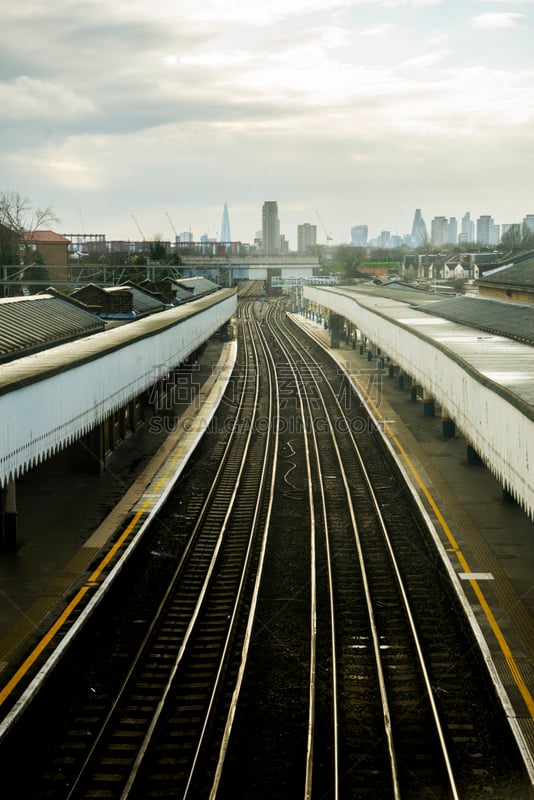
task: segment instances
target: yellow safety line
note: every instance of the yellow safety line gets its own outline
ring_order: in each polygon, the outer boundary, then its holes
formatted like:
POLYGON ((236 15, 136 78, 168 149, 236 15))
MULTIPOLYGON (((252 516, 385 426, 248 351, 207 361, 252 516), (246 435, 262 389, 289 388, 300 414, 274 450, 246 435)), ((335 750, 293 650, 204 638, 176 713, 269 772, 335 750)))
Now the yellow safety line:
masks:
POLYGON ((104 568, 105 568, 116 554, 146 511, 150 501, 145 501, 140 509, 136 514, 117 541, 110 549, 104 557, 97 568, 91 575, 88 580, 91 583, 96 582, 104 568))
POLYGON ((65 622, 89 589, 87 585, 80 589, 78 593, 54 624, 10 680, 5 686, 0 693, 0 705, 2 704, 35 661, 52 639, 53 637, 65 622))
MULTIPOLYGON (((88 591, 98 580, 101 573, 123 544, 144 514, 150 503, 147 499, 143 504, 121 536, 103 559, 98 567, 90 576, 87 583, 78 593, 10 680, 0 692, 0 706, 2 704, 78 605, 88 591)), ((464 572, 472 572, 454 537, 433 498, 406 452, 361 382, 356 379, 361 391, 373 409, 375 414, 381 419, 389 437, 394 443, 433 510, 459 561, 464 572)), ((476 580, 470 582, 502 651, 515 682, 528 708, 530 715, 534 720, 534 701, 521 676, 520 671, 496 620, 476 580)), ((167 469, 155 487, 157 491, 171 471, 167 469)), ((176 461, 180 453, 176 453, 172 460, 176 461)))
MULTIPOLYGON (((398 451, 406 463, 437 518, 464 572, 468 573, 472 572, 440 510, 407 453, 367 391, 359 380, 355 378, 362 393, 382 423, 389 437, 394 443, 398 451)), ((506 661, 514 681, 528 709, 531 719, 534 719, 534 700, 523 680, 520 671, 503 634, 477 581, 473 579, 469 581, 472 586, 506 661)))
MULTIPOLYGON (((90 576, 85 584, 35 648, 10 680, 0 692, 0 706, 4 702, 11 692, 20 681, 57 632, 76 608, 88 591, 98 585, 98 579, 104 569, 111 561, 136 526, 151 504, 151 499, 146 499, 136 514, 117 541, 102 560, 99 565, 90 576)), ((156 494, 171 472, 170 466, 164 472, 154 487, 153 493, 156 494)), ((181 456, 185 447, 183 442, 177 448, 169 463, 174 464, 181 456)), ((204 415, 201 421, 207 420, 204 415)))
POLYGON ((3 688, 0 692, 0 706, 4 702, 45 648, 80 603, 89 590, 98 585, 98 579, 103 570, 110 562, 136 526, 150 504, 147 499, 117 541, 102 560, 97 568, 90 576, 85 584, 65 609, 7 684, 3 688))

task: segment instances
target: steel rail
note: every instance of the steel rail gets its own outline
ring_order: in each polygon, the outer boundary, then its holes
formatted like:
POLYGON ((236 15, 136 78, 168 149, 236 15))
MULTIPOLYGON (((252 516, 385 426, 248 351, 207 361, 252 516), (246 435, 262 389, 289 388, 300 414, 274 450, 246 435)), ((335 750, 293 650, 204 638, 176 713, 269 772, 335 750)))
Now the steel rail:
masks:
MULTIPOLYGON (((269 526, 274 502, 276 472, 279 444, 279 432, 278 427, 273 431, 273 458, 274 467, 268 493, 268 502, 266 519, 259 560, 254 584, 254 588, 248 616, 241 657, 236 682, 229 708, 210 793, 210 800, 215 800, 220 785, 239 698, 243 683, 254 623, 267 547, 269 526)), ((269 417, 272 421, 275 417, 273 410, 275 406, 277 418, 279 416, 280 394, 275 362, 270 352, 264 335, 260 326, 256 324, 255 330, 260 339, 264 356, 269 369, 269 382, 271 387, 269 405, 269 417)), ((267 467, 264 463, 264 472, 267 467)))
MULTIPOLYGON (((76 778, 70 786, 67 800, 74 798, 74 794, 94 759, 102 742, 103 736, 121 703, 134 674, 157 627, 159 619, 173 592, 176 582, 183 571, 193 549, 203 522, 217 489, 217 484, 222 477, 239 431, 239 418, 248 404, 247 390, 250 367, 247 355, 243 368, 245 377, 238 400, 236 415, 214 480, 204 502, 194 529, 167 589, 130 665, 127 673, 119 689, 98 733, 93 741, 76 778)), ((207 586, 212 575, 217 555, 220 551, 224 530, 221 530, 200 595, 195 606, 194 617, 188 625, 186 639, 189 639, 194 623, 198 618, 203 599, 206 594, 207 586)), ((125 786, 126 794, 121 797, 127 797, 139 769, 142 759, 137 756, 125 786)), ((164 691, 166 697, 178 665, 185 651, 185 642, 180 649, 177 660, 164 691)), ((248 451, 252 437, 253 426, 249 426, 249 430, 245 446, 248 451)), ((236 481, 232 495, 232 502, 235 502, 239 481, 236 481)), ((163 706, 160 701, 156 710, 156 717, 160 717, 163 706)), ((259 389, 257 373, 255 379, 255 398, 257 398, 259 389)), ((142 749, 145 755, 149 738, 145 737, 142 749)), ((243 474, 245 459, 243 455, 239 475, 243 474)), ((154 729, 156 719, 154 719, 149 731, 154 729)), ((227 522, 230 511, 228 510, 225 518, 227 522)))
MULTIPOLYGON (((321 365, 307 350, 306 357, 313 360, 317 372, 323 376, 322 386, 328 387, 332 398, 337 407, 339 413, 346 422, 346 427, 354 452, 366 481, 369 495, 374 506, 384 541, 388 551, 409 624, 420 668, 427 694, 427 699, 432 710, 435 728, 440 742, 442 756, 450 786, 451 798, 458 800, 459 796, 440 717, 436 704, 425 658, 404 584, 384 518, 370 478, 359 448, 351 429, 350 422, 336 395, 333 391, 321 365)), ((382 666, 379 670, 381 695, 385 698, 384 718, 392 755, 392 775, 395 797, 401 797, 396 766, 394 769, 394 746, 382 666)), ((370 614, 372 615, 372 599, 366 575, 365 560, 358 535, 358 530, 345 471, 340 458, 340 467, 342 471, 344 484, 351 510, 351 519, 353 523, 358 551, 361 556, 361 562, 370 614)), ((378 635, 373 620, 373 638, 377 661, 377 665, 381 663, 378 635)), ((337 443, 333 437, 335 448, 338 453, 337 443)), ((322 393, 318 394, 324 404, 322 393)), ((326 406, 322 405, 326 414, 326 406)), ((313 370, 311 374, 315 381, 313 370)), ((316 382, 318 391, 320 385, 316 382)), ((320 343, 323 350, 324 346, 320 343)))
MULTIPOLYGON (((256 358, 255 368, 255 389, 251 423, 247 435, 237 479, 225 514, 223 523, 205 580, 182 644, 156 711, 140 748, 121 796, 121 800, 127 800, 133 788, 159 720, 164 709, 180 664, 185 653, 193 630, 199 618, 208 589, 212 579, 230 518, 233 511, 243 475, 245 470, 247 456, 254 434, 254 425, 259 405, 258 401, 260 392, 259 372, 256 358)), ((246 570, 243 570, 234 601, 234 611, 231 615, 231 623, 228 627, 219 665, 204 718, 200 736, 190 769, 183 796, 184 800, 188 795, 205 735, 209 718, 211 714, 222 671, 222 666, 227 656, 237 617, 237 610, 241 601, 246 570)), ((257 521, 262 497, 262 487, 259 489, 253 518, 257 521)), ((262 469, 262 479, 265 478, 269 450, 268 446, 265 451, 262 469)), ((245 558, 245 565, 250 558, 253 538, 251 535, 245 558)), ((251 336, 250 341, 255 352, 255 345, 251 336)), ((246 394, 244 381, 243 396, 246 394)))
MULTIPOLYGON (((228 713, 221 747, 219 751, 218 761, 210 796, 216 793, 222 770, 232 723, 240 692, 247 659, 249 643, 262 573, 263 558, 266 550, 268 533, 268 523, 260 534, 262 539, 259 564, 256 573, 254 591, 249 612, 244 644, 241 652, 240 665, 228 713)), ((265 449, 261 470, 260 481, 245 564, 249 563, 254 540, 254 534, 258 529, 261 508, 263 501, 270 463, 276 464, 277 437, 273 448, 268 436, 268 445, 265 449)), ((231 631, 229 631, 222 654, 219 667, 190 771, 190 775, 183 794, 183 800, 187 799, 206 734, 209 718, 213 710, 224 663, 228 655, 231 631)), ((268 415, 270 428, 273 420, 273 392, 277 387, 275 369, 269 369, 269 410, 268 415)), ((277 471, 273 468, 268 495, 267 519, 269 518, 272 510, 275 476, 277 471)), ((247 571, 245 567, 242 573, 237 593, 235 607, 238 608, 243 594, 247 571)), ((248 332, 248 337, 256 357, 256 365, 259 365, 258 352, 254 337, 248 332)), ((254 329, 258 335, 258 327, 253 317, 247 320, 247 328, 254 329)), ((268 354, 264 345, 263 354, 268 364, 268 354)), ((274 394, 278 405, 278 394, 274 394)), ((246 307, 247 313, 250 313, 250 307, 246 307)))
MULTIPOLYGON (((309 373, 316 389, 326 418, 329 422, 332 444, 335 450, 339 468, 346 496, 360 566, 372 637, 377 675, 382 705, 384 728, 386 735, 390 757, 391 775, 391 785, 395 800, 400 800, 400 790, 391 722, 389 703, 380 648, 380 639, 374 615, 372 595, 368 579, 365 559, 358 532, 358 525, 344 463, 333 430, 331 415, 326 406, 323 396, 324 386, 331 386, 318 362, 314 360, 315 366, 326 379, 320 385, 311 369, 309 373)), ((304 360, 312 358, 308 352, 304 353, 300 342, 284 331, 284 334, 300 356, 305 356, 304 360)), ((332 393, 342 417, 346 418, 345 414, 333 392, 332 393)), ((337 707, 337 697, 334 695, 334 702, 337 707)))
MULTIPOLYGON (((310 435, 308 435, 305 414, 306 410, 309 419, 314 418, 309 394, 306 390, 306 384, 301 381, 299 366, 271 319, 277 313, 272 311, 268 316, 271 333, 276 336, 277 342, 288 362, 294 379, 301 412, 307 474, 308 495, 310 507, 310 530, 309 534, 311 555, 310 564, 311 569, 310 582, 310 654, 309 677, 308 722, 306 754, 306 766, 304 796, 305 800, 311 800, 313 787, 313 766, 316 701, 317 635, 317 563, 316 540, 317 532, 314 493, 314 478, 318 485, 321 500, 322 522, 326 532, 328 529, 328 520, 326 512, 326 503, 324 481, 320 466, 320 455, 314 427, 310 425, 310 435)), ((337 731, 338 727, 337 700, 334 704, 333 732, 335 741, 334 753, 335 799, 339 798, 339 776, 337 731)), ((332 676, 336 675, 335 652, 335 629, 333 617, 332 573, 330 560, 328 557, 328 565, 330 592, 330 609, 332 646, 331 655, 333 663, 332 676)), ((334 690, 337 691, 334 681, 334 690)))

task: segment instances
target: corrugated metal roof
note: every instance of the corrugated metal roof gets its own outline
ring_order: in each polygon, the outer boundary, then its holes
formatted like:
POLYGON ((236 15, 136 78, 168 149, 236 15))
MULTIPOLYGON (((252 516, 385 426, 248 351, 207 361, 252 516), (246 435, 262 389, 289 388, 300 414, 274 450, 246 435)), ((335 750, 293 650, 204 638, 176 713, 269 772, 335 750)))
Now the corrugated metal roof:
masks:
POLYGON ((534 344, 534 307, 509 302, 469 296, 461 296, 445 299, 417 306, 419 310, 465 325, 481 330, 531 344, 534 344))
MULTIPOLYGON (((427 308, 407 303, 399 297, 384 297, 377 293, 373 298, 367 293, 349 291, 343 287, 304 287, 305 296, 315 299, 315 295, 324 296, 316 301, 330 308, 335 307, 330 301, 328 295, 333 294, 345 295, 355 302, 354 313, 346 316, 358 324, 358 304, 376 316, 386 318, 408 329, 417 336, 428 340, 454 354, 464 369, 470 368, 491 382, 494 391, 504 390, 508 400, 534 418, 534 350, 529 342, 520 341, 518 337, 481 330, 472 324, 474 318, 464 323, 438 313, 438 307, 456 301, 465 303, 465 310, 475 309, 475 303, 481 303, 480 309, 485 305, 484 299, 463 297, 446 299, 428 304, 427 308)), ((516 304, 490 300, 510 313, 509 322, 511 331, 517 309, 526 308, 516 304)), ((410 353, 405 353, 406 361, 410 361, 410 353)), ((392 339, 391 345, 396 348, 396 343, 392 339)), ((383 346, 386 353, 389 347, 383 346)))
POLYGON ((138 284, 129 280, 128 285, 137 286, 144 291, 149 291, 152 295, 161 296, 162 303, 171 298, 169 304, 176 305, 188 300, 194 296, 194 289, 187 289, 183 286, 179 285, 176 280, 170 277, 166 277, 162 279, 153 281, 146 279, 138 284))
POLYGON ((343 291, 388 298, 406 303, 419 310, 467 326, 534 345, 534 307, 515 303, 469 295, 459 295, 452 297, 445 297, 435 293, 422 290, 397 282, 392 281, 381 285, 368 283, 347 287, 340 287, 343 291))
POLYGON ((219 285, 201 276, 192 276, 192 277, 176 279, 176 283, 189 289, 194 289, 194 297, 220 289, 219 285))
POLYGON ((497 267, 493 270, 485 271, 483 277, 478 280, 477 283, 483 283, 531 287, 534 286, 534 257, 521 260, 518 264, 512 261, 507 265, 497 267))
POLYGON ((150 294, 129 284, 126 285, 120 285, 116 287, 107 288, 105 291, 110 292, 122 292, 127 291, 131 293, 133 298, 133 309, 136 317, 164 310, 166 305, 150 294))
POLYGON ((175 298, 179 302, 183 302, 189 300, 193 296, 194 290, 187 288, 173 281, 173 290, 175 298))
POLYGON ((0 299, 0 362, 5 362, 59 344, 63 343, 104 330, 105 325, 97 316, 72 303, 50 294, 41 294, 33 296, 0 299))
POLYGON ((387 297, 414 305, 421 303, 425 303, 432 299, 436 299, 436 294, 398 281, 379 282, 378 283, 368 282, 352 285, 354 286, 339 286, 345 292, 353 292, 387 297))
POLYGON ((226 301, 236 293, 236 289, 220 289, 218 294, 203 297, 180 306, 167 309, 161 314, 150 315, 129 325, 119 325, 110 330, 104 322, 97 317, 97 323, 101 326, 96 333, 106 332, 101 336, 84 336, 64 347, 45 347, 43 353, 36 357, 29 353, 20 353, 0 371, 0 393, 13 390, 19 385, 41 380, 48 376, 93 359, 100 358, 118 348, 126 346, 138 339, 157 334, 213 307, 226 301), (29 356, 27 359, 19 356, 29 356))

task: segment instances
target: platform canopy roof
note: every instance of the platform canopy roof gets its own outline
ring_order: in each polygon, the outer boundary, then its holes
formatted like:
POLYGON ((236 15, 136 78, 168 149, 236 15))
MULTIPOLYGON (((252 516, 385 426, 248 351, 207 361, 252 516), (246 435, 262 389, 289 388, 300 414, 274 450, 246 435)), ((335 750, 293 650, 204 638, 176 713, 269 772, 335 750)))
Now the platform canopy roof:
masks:
POLYGON ((105 326, 104 322, 80 304, 75 303, 54 294, 44 293, 43 294, 0 299, 0 362, 6 362, 56 345, 65 343, 103 330, 105 326))
POLYGON ((515 303, 472 296, 458 296, 418 306, 418 310, 427 312, 464 325, 497 335, 503 336, 534 345, 534 307, 515 303))

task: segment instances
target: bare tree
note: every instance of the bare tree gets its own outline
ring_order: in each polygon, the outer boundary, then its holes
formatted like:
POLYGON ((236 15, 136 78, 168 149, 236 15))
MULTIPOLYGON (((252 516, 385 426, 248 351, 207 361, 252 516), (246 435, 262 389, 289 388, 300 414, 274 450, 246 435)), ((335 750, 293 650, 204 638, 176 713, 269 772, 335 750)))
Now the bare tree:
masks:
POLYGON ((58 221, 58 217, 50 207, 44 208, 34 208, 28 198, 23 197, 18 193, 9 191, 0 193, 0 265, 19 264, 21 257, 27 262, 30 254, 32 234, 40 228, 45 228, 58 221))
POLYGON ((151 260, 159 261, 165 258, 166 254, 166 247, 164 243, 162 234, 157 233, 154 236, 150 245, 150 256, 151 260))
POLYGON ((522 251, 526 251, 534 248, 534 232, 525 222, 514 224, 502 235, 501 242, 502 246, 513 252, 522 251))

